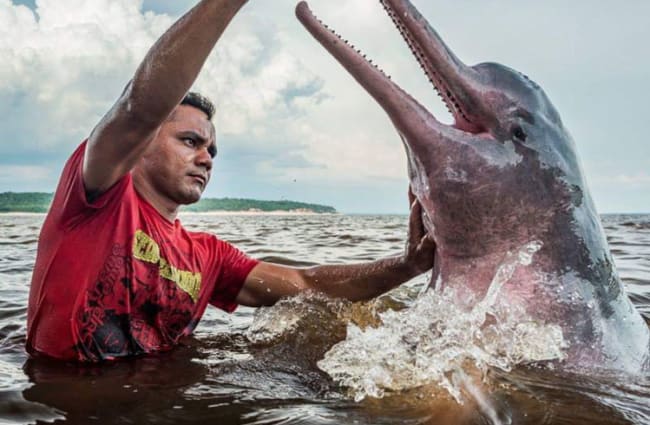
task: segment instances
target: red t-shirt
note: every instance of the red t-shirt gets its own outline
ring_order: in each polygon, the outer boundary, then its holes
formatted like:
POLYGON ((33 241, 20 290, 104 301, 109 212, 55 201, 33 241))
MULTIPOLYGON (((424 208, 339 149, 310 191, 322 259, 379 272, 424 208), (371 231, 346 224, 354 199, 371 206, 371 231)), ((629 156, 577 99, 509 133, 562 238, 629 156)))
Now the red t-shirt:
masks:
POLYGON ((177 219, 173 224, 167 220, 135 191, 130 173, 126 175, 108 191, 92 203, 87 202, 82 176, 85 142, 73 154, 66 164, 49 212, 41 231, 29 298, 27 351, 61 359, 94 361, 170 350, 180 338, 193 332, 209 303, 231 313, 237 306, 235 300, 248 274, 258 263, 228 243, 218 239, 212 234, 186 231, 177 219))

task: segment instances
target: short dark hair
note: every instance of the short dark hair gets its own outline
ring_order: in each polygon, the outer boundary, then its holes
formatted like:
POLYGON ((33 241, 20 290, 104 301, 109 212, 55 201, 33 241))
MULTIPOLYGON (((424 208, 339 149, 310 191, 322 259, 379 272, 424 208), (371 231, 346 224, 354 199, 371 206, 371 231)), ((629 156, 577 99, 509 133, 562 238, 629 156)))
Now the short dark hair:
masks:
POLYGON ((195 92, 188 92, 181 102, 180 105, 186 105, 194 107, 202 111, 208 116, 208 120, 212 120, 213 117, 216 111, 215 107, 211 100, 199 93, 195 92))

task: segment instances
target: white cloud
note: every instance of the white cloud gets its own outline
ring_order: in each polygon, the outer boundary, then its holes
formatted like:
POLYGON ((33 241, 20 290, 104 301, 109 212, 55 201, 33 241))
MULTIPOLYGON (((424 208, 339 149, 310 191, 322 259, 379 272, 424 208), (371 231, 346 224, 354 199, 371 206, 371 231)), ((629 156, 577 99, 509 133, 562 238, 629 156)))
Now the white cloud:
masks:
POLYGON ((2 68, 0 76, 0 96, 12 100, 9 111, 20 119, 2 126, 0 136, 4 139, 9 134, 28 135, 31 146, 53 150, 73 145, 79 142, 120 93, 119 87, 124 85, 147 47, 171 20, 138 13, 137 2, 98 0, 85 1, 79 0, 38 0, 35 13, 24 7, 2 0, 0 4, 0 49, 3 58, 10 66, 2 68))
MULTIPOLYGON (((45 148, 68 147, 79 142, 115 100, 150 46, 173 21, 172 17, 141 12, 142 1, 120 0, 38 0, 35 12, 5 0, 0 0, 0 51, 7 66, 0 67, 0 94, 6 99, 13 99, 14 114, 33 118, 34 127, 30 128, 24 122, 23 130, 32 131, 34 144, 45 148)), ((206 65, 197 86, 216 99, 220 107, 219 127, 227 133, 241 134, 270 121, 269 116, 287 113, 283 92, 292 88, 314 85, 317 77, 303 68, 297 59, 283 50, 284 46, 268 43, 277 35, 251 31, 226 34, 225 39, 206 65)), ((3 134, 17 129, 4 127, 3 134)))
MULTIPOLYGON (((0 141, 12 140, 17 134, 29 141, 27 149, 48 152, 68 152, 85 137, 117 97, 151 44, 174 20, 171 16, 142 11, 142 1, 120 0, 39 0, 34 11, 6 0, 0 0, 0 51, 8 66, 0 67, 0 96, 10 101, 1 106, 4 119, 0 118, 0 141)), ((207 62, 195 87, 215 100, 219 111, 215 120, 225 144, 232 137, 246 141, 247 149, 265 151, 268 155, 253 164, 244 164, 247 168, 280 180, 295 176, 296 168, 306 178, 321 179, 331 177, 344 180, 361 180, 381 173, 391 156, 386 150, 400 152, 400 146, 389 141, 382 147, 369 142, 373 137, 357 128, 357 134, 337 132, 332 124, 345 104, 340 98, 329 110, 330 117, 321 115, 317 108, 327 96, 322 79, 306 64, 314 58, 330 60, 301 28, 298 39, 290 32, 297 29, 286 24, 297 25, 291 13, 287 13, 285 22, 269 23, 262 16, 244 12, 233 23, 207 62), (295 44, 308 49, 310 56, 301 56, 300 47, 296 52, 295 44), (375 155, 368 157, 366 149, 371 147, 375 155)), ((374 16, 381 16, 381 10, 362 2, 361 11, 374 10, 374 16)), ((358 10, 357 2, 347 1, 341 11, 358 10)), ((16 151, 16 145, 5 144, 0 151, 16 151)), ((286 2, 286 11, 291 12, 293 6, 286 2)), ((336 78, 349 78, 341 71, 336 78)))

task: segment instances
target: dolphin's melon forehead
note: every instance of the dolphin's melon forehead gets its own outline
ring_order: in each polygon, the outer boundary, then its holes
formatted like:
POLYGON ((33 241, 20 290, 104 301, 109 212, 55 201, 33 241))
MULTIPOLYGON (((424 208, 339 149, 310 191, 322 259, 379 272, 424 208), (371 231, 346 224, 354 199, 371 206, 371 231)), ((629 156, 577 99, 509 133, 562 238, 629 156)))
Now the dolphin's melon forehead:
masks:
POLYGON ((560 122, 560 116, 543 89, 534 81, 523 73, 504 65, 493 62, 483 62, 472 67, 478 74, 478 79, 484 86, 484 90, 488 90, 500 93, 517 107, 522 108, 530 114, 545 114, 547 118, 554 122, 560 122))

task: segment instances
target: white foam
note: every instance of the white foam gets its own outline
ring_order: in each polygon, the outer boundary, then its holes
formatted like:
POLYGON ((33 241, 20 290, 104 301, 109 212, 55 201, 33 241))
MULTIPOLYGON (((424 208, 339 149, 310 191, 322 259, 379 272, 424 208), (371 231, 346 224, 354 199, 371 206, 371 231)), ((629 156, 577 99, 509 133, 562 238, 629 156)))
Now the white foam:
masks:
POLYGON ((485 298, 470 311, 465 311, 455 305, 452 289, 441 293, 430 290, 418 298, 410 308, 400 311, 388 311, 380 315, 382 325, 363 329, 349 323, 347 339, 336 344, 317 365, 341 385, 349 389, 351 396, 358 401, 368 397, 382 398, 387 392, 401 391, 433 384, 443 387, 459 402, 463 402, 460 380, 452 379, 468 365, 485 372, 490 366, 509 371, 515 364, 561 359, 565 356, 563 350, 566 346, 561 329, 558 325, 535 322, 521 311, 495 304, 501 287, 511 279, 516 269, 530 264, 533 256, 542 245, 538 242, 532 242, 508 257, 498 270, 485 298))

